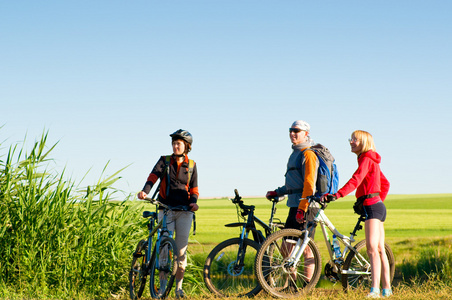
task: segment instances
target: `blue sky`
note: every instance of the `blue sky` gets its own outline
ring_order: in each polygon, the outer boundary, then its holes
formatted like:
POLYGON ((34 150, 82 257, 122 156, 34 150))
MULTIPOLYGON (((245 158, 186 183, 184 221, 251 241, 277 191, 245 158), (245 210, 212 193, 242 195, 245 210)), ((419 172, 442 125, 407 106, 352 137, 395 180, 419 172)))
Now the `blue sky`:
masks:
POLYGON ((0 136, 4 146, 27 139, 32 142, 45 130, 49 131, 49 144, 59 142, 52 155, 56 172, 66 167, 66 174, 78 183, 90 169, 82 185, 92 184, 99 178, 104 167, 109 162, 105 176, 127 166, 116 186, 127 193, 139 191, 160 155, 172 153, 169 134, 180 128, 189 130, 194 136, 193 150, 189 155, 198 163, 200 197, 230 197, 236 187, 245 196, 260 196, 284 183, 285 166, 291 151, 288 129, 294 120, 301 119, 311 123, 311 137, 331 149, 339 167, 341 185, 345 183, 357 167, 356 156, 351 152, 347 140, 354 129, 362 129, 372 133, 382 159, 381 168, 390 181, 392 194, 451 193, 452 167, 450 133, 452 129, 452 41, 451 1, 94 1, 4 1, 0 2, 0 98, 2 110, 0 136))

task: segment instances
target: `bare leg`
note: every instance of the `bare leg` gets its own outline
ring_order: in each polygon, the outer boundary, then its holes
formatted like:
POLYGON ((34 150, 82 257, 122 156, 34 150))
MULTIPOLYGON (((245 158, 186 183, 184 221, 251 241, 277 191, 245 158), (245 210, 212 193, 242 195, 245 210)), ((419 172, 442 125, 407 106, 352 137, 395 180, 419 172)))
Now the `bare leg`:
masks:
MULTIPOLYGON (((372 288, 380 288, 380 281, 382 265, 382 260, 380 254, 380 250, 381 232, 380 232, 382 224, 381 220, 375 219, 370 219, 365 221, 365 227, 366 241, 367 253, 370 259, 371 267, 372 288)), ((383 254, 384 252, 384 244, 383 246, 383 254)), ((383 240, 384 242, 384 235, 383 240)))
POLYGON ((313 275, 314 271, 314 257, 312 252, 310 248, 308 247, 307 246, 303 254, 303 255, 305 259, 305 266, 306 268, 304 270, 307 282, 309 282, 311 279, 313 275))
MULTIPOLYGON (((309 282, 313 275, 314 271, 314 257, 312 252, 310 248, 306 246, 305 252, 304 250, 303 254, 305 261, 304 275, 307 282, 309 282)), ((291 253, 293 250, 294 245, 292 243, 288 243, 284 241, 283 242, 281 246, 281 253, 284 257, 288 257, 291 253)), ((297 274, 295 269, 294 273, 290 274, 292 278, 295 282, 297 274)))
POLYGON ((383 222, 380 222, 380 234, 379 249, 381 260, 381 274, 382 288, 385 289, 389 289, 391 288, 390 283, 390 268, 388 259, 385 250, 385 245, 384 247, 385 239, 385 232, 383 222))

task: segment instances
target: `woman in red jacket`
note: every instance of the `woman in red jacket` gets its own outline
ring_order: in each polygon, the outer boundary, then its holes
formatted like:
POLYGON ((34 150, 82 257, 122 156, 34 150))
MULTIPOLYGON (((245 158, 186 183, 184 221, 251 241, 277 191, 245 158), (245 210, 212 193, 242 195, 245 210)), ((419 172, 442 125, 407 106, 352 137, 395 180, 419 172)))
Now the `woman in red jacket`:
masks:
POLYGON ((389 182, 380 170, 379 164, 381 160, 381 156, 375 151, 375 147, 372 135, 366 131, 356 130, 352 134, 349 140, 352 152, 358 156, 358 168, 354 173, 351 179, 335 194, 322 196, 322 200, 329 202, 345 196, 356 189, 355 195, 358 201, 363 201, 363 213, 366 218, 365 225, 366 245, 372 268, 371 274, 372 284, 371 290, 367 297, 370 298, 380 298, 380 277, 383 290, 383 298, 392 295, 390 283, 390 272, 389 263, 385 252, 384 243, 385 239, 384 222, 386 218, 386 208, 383 202, 388 194, 389 186, 389 182))

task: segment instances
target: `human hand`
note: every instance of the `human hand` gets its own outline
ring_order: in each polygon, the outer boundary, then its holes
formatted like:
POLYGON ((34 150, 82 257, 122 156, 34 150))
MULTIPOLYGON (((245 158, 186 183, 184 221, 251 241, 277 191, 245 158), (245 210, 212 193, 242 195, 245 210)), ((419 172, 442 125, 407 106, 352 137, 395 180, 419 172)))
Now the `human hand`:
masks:
POLYGON ((148 196, 147 195, 144 191, 140 191, 137 195, 138 198, 140 199, 144 199, 148 196))
POLYGON ((305 222, 305 213, 302 209, 298 209, 296 215, 296 221, 301 224, 305 222))
POLYGON ((191 211, 194 212, 198 210, 199 209, 199 205, 198 207, 197 203, 190 203, 189 206, 191 207, 191 211))
POLYGON ((272 199, 277 197, 278 196, 276 192, 277 191, 268 191, 266 195, 266 198, 270 200, 272 200, 272 199))
POLYGON ((327 202, 331 202, 336 200, 337 198, 338 197, 334 194, 327 194, 326 196, 327 202))
POLYGON ((325 194, 321 196, 320 202, 323 203, 328 203, 332 201, 334 201, 338 198, 333 194, 325 194))

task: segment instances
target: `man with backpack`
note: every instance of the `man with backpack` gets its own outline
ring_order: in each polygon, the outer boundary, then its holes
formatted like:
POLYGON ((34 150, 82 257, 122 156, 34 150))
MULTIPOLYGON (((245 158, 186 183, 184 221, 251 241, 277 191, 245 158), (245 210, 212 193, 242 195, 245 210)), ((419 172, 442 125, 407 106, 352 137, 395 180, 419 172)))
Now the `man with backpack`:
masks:
MULTIPOLYGON (((288 195, 287 205, 289 208, 289 213, 285 224, 285 228, 290 228, 304 230, 306 226, 306 218, 309 204, 306 198, 315 194, 316 188, 317 176, 319 165, 319 159, 314 151, 309 151, 312 141, 309 135, 310 130, 310 126, 307 122, 300 120, 296 120, 289 129, 290 137, 293 151, 288 160, 287 169, 285 176, 285 185, 276 189, 277 190, 267 192, 266 197, 269 199, 284 195, 288 195)), ((307 248, 304 254, 306 265, 310 265, 314 266, 314 261, 312 252, 307 248)), ((308 267, 305 275, 307 280, 311 279, 313 272, 313 268, 308 267)), ((290 245, 283 245, 283 248, 290 248, 290 245)), ((312 239, 314 233, 312 232, 312 239)), ((297 275, 293 274, 293 277, 297 275)))
POLYGON ((290 228, 302 230, 305 229, 307 208, 309 204, 306 198, 315 194, 319 161, 314 151, 307 151, 311 146, 312 141, 309 135, 310 130, 310 126, 307 122, 300 120, 296 120, 289 129, 290 137, 293 151, 288 160, 287 169, 285 176, 285 185, 276 189, 277 190, 267 192, 266 197, 270 199, 279 196, 288 195, 287 205, 289 208, 289 213, 286 221, 285 228, 290 228))

